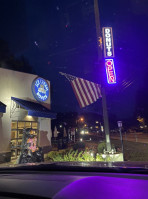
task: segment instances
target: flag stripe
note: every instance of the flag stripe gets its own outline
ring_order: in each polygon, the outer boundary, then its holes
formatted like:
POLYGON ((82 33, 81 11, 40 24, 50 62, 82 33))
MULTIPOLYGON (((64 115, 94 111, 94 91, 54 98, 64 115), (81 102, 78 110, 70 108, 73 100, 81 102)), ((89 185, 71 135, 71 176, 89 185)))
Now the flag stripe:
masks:
POLYGON ((93 103, 93 102, 90 95, 86 86, 86 84, 85 84, 83 79, 80 79, 81 85, 83 89, 86 96, 87 100, 89 103, 89 104, 93 103))
POLYGON ((86 87, 87 85, 89 92, 90 90, 91 97, 94 103, 96 100, 97 100, 93 90, 89 81, 85 80, 86 84, 86 87))
POLYGON ((99 97, 97 92, 96 85, 95 84, 91 82, 92 85, 94 89, 96 96, 97 100, 99 97))
POLYGON ((94 95, 96 99, 95 102, 97 100, 97 96, 92 82, 90 82, 90 85, 93 91, 94 95))
POLYGON ((71 85, 75 95, 78 101, 80 107, 82 108, 84 106, 83 102, 81 98, 81 96, 79 96, 79 92, 77 92, 77 89, 75 85, 74 81, 71 81, 71 85))
POLYGON ((83 90, 79 81, 79 78, 77 78, 76 81, 78 86, 80 90, 81 96, 82 96, 84 101, 83 101, 85 105, 89 105, 88 101, 85 95, 83 90))
POLYGON ((76 80, 74 80, 76 86, 79 93, 79 96, 81 96, 82 102, 83 103, 82 107, 88 106, 87 105, 82 94, 78 84, 76 80))
POLYGON ((95 90, 97 95, 97 99, 99 99, 99 94, 97 88, 97 84, 94 84, 95 90))
POLYGON ((81 107, 84 107, 85 106, 83 102, 83 100, 81 96, 79 91, 75 82, 75 79, 74 81, 73 79, 72 84, 74 88, 76 97, 78 97, 79 100, 77 101, 80 102, 81 107))
POLYGON ((101 97, 101 92, 100 85, 97 84, 87 80, 80 78, 64 73, 60 73, 60 74, 65 76, 70 82, 75 95, 81 108, 85 107, 86 106, 91 104, 101 97))

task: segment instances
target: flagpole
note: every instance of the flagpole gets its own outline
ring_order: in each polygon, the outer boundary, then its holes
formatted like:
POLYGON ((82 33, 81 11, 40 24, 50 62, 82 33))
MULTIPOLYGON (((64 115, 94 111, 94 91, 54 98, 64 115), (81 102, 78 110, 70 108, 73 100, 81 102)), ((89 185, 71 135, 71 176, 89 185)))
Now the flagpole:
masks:
MULTIPOLYGON (((95 18, 96 28, 98 48, 98 64, 99 62, 101 66, 103 69, 104 65, 102 48, 102 33, 100 23, 99 9, 98 0, 94 0, 94 8, 95 18)), ((101 83, 102 90, 101 88, 102 94, 102 105, 103 111, 104 127, 106 139, 106 143, 107 151, 111 151, 111 145, 109 129, 108 114, 107 109, 106 98, 105 89, 101 83)))

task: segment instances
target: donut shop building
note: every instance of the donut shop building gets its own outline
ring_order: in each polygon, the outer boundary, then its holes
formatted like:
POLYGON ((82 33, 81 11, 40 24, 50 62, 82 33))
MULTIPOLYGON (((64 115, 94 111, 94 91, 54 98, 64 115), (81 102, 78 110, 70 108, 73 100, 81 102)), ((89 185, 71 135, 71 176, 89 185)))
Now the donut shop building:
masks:
POLYGON ((52 137, 51 128, 51 119, 55 119, 56 115, 55 113, 51 112, 51 106, 50 85, 50 81, 44 79, 35 75, 6 69, 0 68, 0 163, 4 158, 9 159, 11 156, 11 159, 19 157, 22 140, 23 130, 25 128, 31 128, 35 133, 37 137, 37 142, 38 146, 42 147, 44 152, 49 152, 51 145, 51 135, 52 137))

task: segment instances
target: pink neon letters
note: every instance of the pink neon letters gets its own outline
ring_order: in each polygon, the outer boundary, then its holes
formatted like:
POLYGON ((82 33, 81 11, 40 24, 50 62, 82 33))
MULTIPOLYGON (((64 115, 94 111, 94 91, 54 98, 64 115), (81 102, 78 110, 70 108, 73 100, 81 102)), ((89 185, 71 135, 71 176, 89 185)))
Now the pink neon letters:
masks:
POLYGON ((112 59, 105 59, 106 72, 107 76, 107 80, 109 84, 112 84, 116 83, 116 77, 114 65, 114 60, 112 59))

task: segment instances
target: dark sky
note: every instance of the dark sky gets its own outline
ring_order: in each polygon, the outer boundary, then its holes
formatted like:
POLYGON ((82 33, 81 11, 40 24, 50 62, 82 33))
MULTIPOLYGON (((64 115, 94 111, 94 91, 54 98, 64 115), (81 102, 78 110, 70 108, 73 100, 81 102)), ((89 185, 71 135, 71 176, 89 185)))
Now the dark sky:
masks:
MULTIPOLYGON (((54 111, 88 111, 101 113, 101 100, 83 110, 80 110, 72 90, 68 81, 57 73, 60 71, 72 74, 95 82, 99 82, 100 73, 106 83, 105 68, 100 68, 97 61, 97 48, 93 0, 77 0, 73 1, 65 0, 0 0, 0 23, 1 25, 0 38, 8 41, 12 52, 17 56, 25 55, 38 75, 43 77, 51 81, 52 89, 52 108, 54 111)), ((148 28, 147 24, 148 18, 148 0, 126 0, 122 1, 116 0, 99 0, 101 26, 111 26, 113 29, 115 52, 115 65, 117 77, 117 85, 106 85, 108 108, 110 114, 115 114, 118 119, 132 117, 135 110, 137 93, 144 83, 143 81, 144 75, 147 71, 147 64, 148 58, 147 54, 148 38, 148 28)))

